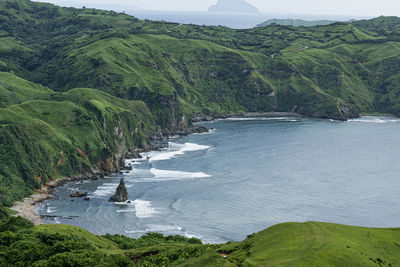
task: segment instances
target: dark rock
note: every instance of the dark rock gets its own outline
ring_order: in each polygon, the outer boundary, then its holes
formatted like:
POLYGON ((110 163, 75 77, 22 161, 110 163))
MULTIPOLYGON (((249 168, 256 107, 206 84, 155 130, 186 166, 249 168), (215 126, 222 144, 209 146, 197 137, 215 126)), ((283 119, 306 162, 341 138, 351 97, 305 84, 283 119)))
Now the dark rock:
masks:
POLYGON ((343 119, 346 120, 352 118, 358 118, 360 116, 358 111, 355 107, 348 105, 346 105, 342 103, 340 103, 339 106, 343 119))
POLYGON ((127 201, 128 204, 131 204, 131 201, 127 201))
POLYGON ((86 192, 82 192, 78 191, 78 192, 71 194, 70 197, 85 197, 89 194, 86 192))
POLYGON ((120 183, 116 190, 116 192, 109 200, 109 202, 124 202, 128 200, 128 193, 126 188, 125 183, 123 178, 121 178, 120 183))
POLYGON ((91 199, 89 197, 85 197, 84 199, 85 201, 89 201, 91 199))
POLYGON ((126 167, 125 166, 124 170, 128 170, 129 171, 133 170, 133 167, 130 165, 126 167))

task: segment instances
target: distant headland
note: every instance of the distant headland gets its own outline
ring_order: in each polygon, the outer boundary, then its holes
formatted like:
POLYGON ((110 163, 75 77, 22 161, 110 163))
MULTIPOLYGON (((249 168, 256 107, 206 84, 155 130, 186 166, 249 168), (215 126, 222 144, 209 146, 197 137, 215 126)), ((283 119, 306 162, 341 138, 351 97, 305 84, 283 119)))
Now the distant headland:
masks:
POLYGON ((260 12, 256 7, 249 3, 245 0, 219 0, 216 4, 209 7, 208 12, 219 13, 260 13, 260 12))

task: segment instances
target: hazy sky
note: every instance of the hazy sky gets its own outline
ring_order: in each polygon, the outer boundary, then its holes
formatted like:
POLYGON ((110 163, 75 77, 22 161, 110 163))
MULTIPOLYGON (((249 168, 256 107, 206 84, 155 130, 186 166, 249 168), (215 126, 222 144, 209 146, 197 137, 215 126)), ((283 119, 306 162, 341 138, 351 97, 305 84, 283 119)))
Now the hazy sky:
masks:
MULTIPOLYGON (((343 15, 372 16, 387 15, 400 16, 400 0, 247 0, 261 11, 267 13, 279 13, 302 14, 318 14, 322 15, 326 14, 343 15)), ((64 2, 77 2, 87 4, 93 3, 102 4, 111 4, 137 6, 149 10, 203 11, 207 10, 209 6, 216 3, 216 0, 38 0, 44 2, 51 2, 57 4, 64 2)))

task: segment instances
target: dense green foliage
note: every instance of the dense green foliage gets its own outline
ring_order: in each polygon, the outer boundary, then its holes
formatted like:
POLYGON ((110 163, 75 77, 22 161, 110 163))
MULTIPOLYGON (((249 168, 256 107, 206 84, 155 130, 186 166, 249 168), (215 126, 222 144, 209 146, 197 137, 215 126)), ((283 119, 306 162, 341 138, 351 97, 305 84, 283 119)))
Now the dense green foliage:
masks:
MULTIPOLYGON (((369 73, 365 70, 347 67, 347 58, 334 58, 329 50, 297 53, 289 48, 299 46, 302 38, 309 40, 326 29, 313 29, 308 33, 281 26, 275 26, 244 31, 218 27, 206 27, 139 20, 130 16, 113 12, 89 9, 60 8, 52 5, 21 0, 0 1, 0 109, 0 202, 7 207, 49 181, 62 176, 81 174, 93 171, 114 171, 118 169, 118 161, 128 151, 138 147, 146 147, 153 138, 186 128, 190 123, 190 118, 196 114, 216 115, 254 111, 292 111, 311 116, 341 119, 358 115, 356 109, 363 111, 374 111, 374 96, 363 86, 360 74, 369 73), (271 58, 270 53, 283 53, 278 58, 271 58), (322 60, 332 61, 327 65, 321 68, 322 60)), ((359 30, 349 25, 336 25, 329 28, 342 34, 345 29, 359 30)), ((365 39, 371 36, 361 32, 365 39)))
POLYGON ((193 238, 189 239, 178 236, 165 236, 155 233, 150 233, 138 239, 134 239, 118 235, 97 236, 77 227, 62 225, 44 225, 35 227, 29 222, 19 217, 12 217, 0 223, 0 266, 145 266, 281 266, 396 266, 400 264, 400 229, 379 229, 356 227, 314 222, 302 223, 290 223, 277 225, 259 233, 250 236, 242 242, 231 242, 221 245, 202 245, 200 240, 193 238))
POLYGON ((118 170, 118 160, 128 151, 138 147, 144 147, 147 143, 147 136, 155 132, 156 128, 151 115, 143 102, 123 100, 92 89, 75 89, 64 93, 52 93, 46 98, 39 100, 31 100, 18 104, 9 106, 0 110, 0 173, 0 199, 4 205, 10 206, 14 200, 22 198, 31 193, 33 189, 39 189, 42 184, 59 177, 89 172, 93 169, 111 172, 118 170))
MULTIPOLYGON (((308 116, 344 120, 362 113, 400 113, 400 19, 396 17, 381 17, 376 19, 311 27, 295 27, 276 24, 245 30, 138 20, 128 15, 92 9, 61 8, 53 5, 20 0, 2 0, 0 4, 0 219, 9 216, 6 208, 50 181, 63 176, 116 171, 121 158, 130 150, 148 147, 152 139, 187 128, 191 123, 191 118, 201 114, 215 116, 246 112, 263 112, 276 111, 295 112, 308 116)), ((136 240, 119 235, 98 237, 76 227, 58 225, 34 227, 23 219, 11 217, 0 223, 0 266, 218 266, 295 265, 306 266, 317 263, 321 266, 348 265, 353 266, 400 265, 400 238, 398 229, 370 229, 319 223, 285 224, 272 227, 241 242, 222 245, 202 245, 199 240, 173 236, 166 237, 153 233, 136 240)))

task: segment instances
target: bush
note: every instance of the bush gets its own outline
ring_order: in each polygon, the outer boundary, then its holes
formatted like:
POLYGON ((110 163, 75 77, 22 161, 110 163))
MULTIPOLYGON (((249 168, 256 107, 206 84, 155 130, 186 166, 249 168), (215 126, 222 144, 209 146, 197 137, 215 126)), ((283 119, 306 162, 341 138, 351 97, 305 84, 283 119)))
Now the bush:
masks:
POLYGON ((4 220, 5 221, 0 222, 0 232, 2 232, 9 231, 14 232, 22 228, 22 229, 26 229, 34 227, 34 224, 31 222, 23 218, 18 216, 18 217, 11 216, 4 220))

